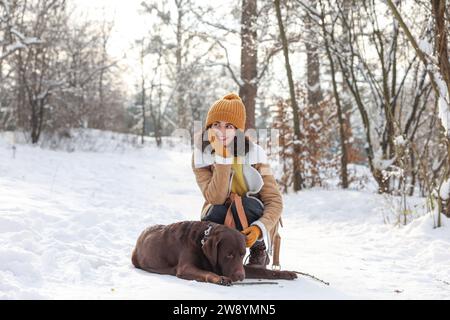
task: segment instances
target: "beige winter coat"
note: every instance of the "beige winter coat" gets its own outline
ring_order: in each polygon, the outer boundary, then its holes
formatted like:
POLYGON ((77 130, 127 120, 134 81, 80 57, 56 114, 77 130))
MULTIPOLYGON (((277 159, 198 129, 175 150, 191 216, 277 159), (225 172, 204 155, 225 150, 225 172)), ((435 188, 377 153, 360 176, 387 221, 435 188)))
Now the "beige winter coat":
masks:
MULTIPOLYGON (((263 215, 260 219, 252 224, 259 226, 262 231, 262 237, 265 241, 269 254, 272 254, 272 246, 273 240, 278 231, 278 224, 281 223, 281 217, 283 206, 282 196, 268 163, 266 153, 262 147, 250 141, 249 150, 243 162, 243 173, 248 189, 247 195, 261 201, 264 207, 263 215)), ((231 163, 232 158, 223 158, 212 154, 206 150, 202 153, 199 149, 195 148, 192 158, 192 168, 195 174, 196 180, 205 199, 205 202, 202 208, 201 217, 204 217, 211 205, 223 205, 230 193, 232 180, 234 174, 231 163)))

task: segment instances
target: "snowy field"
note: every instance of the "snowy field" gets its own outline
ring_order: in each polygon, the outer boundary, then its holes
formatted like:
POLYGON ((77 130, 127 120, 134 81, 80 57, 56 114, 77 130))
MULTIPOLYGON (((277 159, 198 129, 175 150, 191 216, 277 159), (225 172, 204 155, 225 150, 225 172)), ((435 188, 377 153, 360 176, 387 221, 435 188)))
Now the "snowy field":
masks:
MULTIPOLYGON (((18 144, 14 159, 9 139, 0 136, 0 299, 360 299, 450 299, 450 231, 448 226, 434 230, 431 215, 421 215, 405 227, 384 223, 390 204, 386 198, 368 191, 316 190, 303 191, 296 195, 284 195, 285 208, 283 218, 281 263, 284 269, 293 269, 309 273, 329 282, 331 286, 303 277, 291 282, 279 281, 277 285, 239 286, 227 287, 182 280, 175 277, 152 274, 135 269, 130 263, 130 255, 139 234, 146 227, 153 224, 167 224, 183 220, 197 220, 203 200, 190 167, 191 153, 169 149, 123 147, 104 148, 99 152, 72 149, 72 153, 18 144)), ((420 199, 415 199, 420 212, 420 199)))

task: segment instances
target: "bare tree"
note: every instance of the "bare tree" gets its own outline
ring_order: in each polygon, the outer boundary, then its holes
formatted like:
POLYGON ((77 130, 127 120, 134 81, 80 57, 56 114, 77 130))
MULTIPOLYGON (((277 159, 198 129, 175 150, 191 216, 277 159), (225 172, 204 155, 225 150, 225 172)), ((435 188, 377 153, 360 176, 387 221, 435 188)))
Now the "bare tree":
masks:
POLYGON ((14 85, 14 71, 13 66, 14 54, 27 48, 42 43, 38 38, 32 37, 20 30, 20 22, 23 18, 26 8, 27 3, 23 1, 16 1, 2 0, 0 3, 0 128, 14 128, 17 124, 16 114, 13 106, 15 98, 10 87, 14 85))
POLYGON ((19 50, 26 48, 29 46, 39 44, 40 40, 35 37, 30 37, 19 31, 16 20, 21 11, 27 4, 21 4, 16 1, 2 0, 0 2, 0 62, 19 50))
POLYGON ((53 64, 57 63, 58 49, 65 33, 64 29, 66 18, 65 12, 66 8, 65 1, 61 0, 41 0, 35 2, 33 7, 35 18, 33 25, 28 27, 35 38, 46 39, 39 46, 33 47, 27 51, 18 53, 16 62, 21 88, 20 92, 25 93, 19 98, 26 98, 22 101, 24 104, 23 108, 29 109, 29 126, 32 143, 37 143, 42 132, 44 122, 50 107, 49 103, 52 92, 63 85, 64 81, 60 79, 56 68, 53 68, 53 64))
POLYGON ((239 88, 239 94, 242 99, 246 107, 246 113, 247 117, 246 128, 255 128, 255 107, 257 91, 257 77, 258 73, 257 69, 258 55, 258 44, 256 23, 257 17, 257 0, 242 0, 241 25, 241 74, 242 84, 239 88))
MULTIPOLYGON (((323 100, 323 94, 320 83, 320 56, 318 36, 319 34, 317 24, 312 20, 314 19, 309 11, 305 11, 304 14, 305 36, 306 59, 307 94, 308 92, 307 98, 309 104, 316 106, 323 100)), ((317 1, 313 1, 309 3, 315 10, 317 1)))
MULTIPOLYGON (((204 26, 211 28, 214 32, 209 34, 208 38, 215 42, 222 51, 223 61, 212 60, 208 66, 221 66, 227 70, 246 106, 247 116, 246 128, 255 128, 256 103, 257 99, 262 100, 267 97, 262 92, 258 93, 258 89, 268 71, 274 57, 283 50, 277 34, 272 32, 272 28, 278 28, 276 21, 270 20, 274 13, 274 8, 272 0, 239 0, 239 6, 231 8, 233 16, 219 17, 212 6, 204 7, 192 7, 191 10, 204 26), (230 57, 230 49, 228 43, 230 38, 240 42, 240 66, 235 66, 230 57), (232 18, 237 19, 238 15, 240 19, 239 29, 222 22, 232 18)), ((289 42, 298 42, 300 36, 293 38, 289 37, 289 42)))
POLYGON ((320 17, 324 40, 324 43, 327 55, 329 61, 330 67, 334 99, 336 104, 337 109, 337 113, 339 124, 339 131, 341 151, 341 169, 340 167, 341 184, 344 189, 348 188, 349 184, 348 178, 347 165, 348 155, 347 157, 346 134, 345 125, 343 113, 343 109, 340 96, 338 90, 338 86, 336 77, 337 73, 334 58, 331 52, 330 41, 326 29, 325 16, 324 11, 325 11, 323 2, 319 0, 321 8, 321 13, 320 17))
MULTIPOLYGON (((170 125, 174 124, 180 128, 189 128, 193 118, 193 113, 192 106, 188 97, 193 95, 188 89, 197 80, 191 76, 206 68, 208 57, 217 45, 209 40, 212 36, 196 27, 200 23, 195 17, 194 9, 194 4, 192 0, 174 0, 172 1, 147 1, 142 3, 145 13, 150 17, 160 22, 154 26, 158 32, 149 31, 153 34, 153 38, 159 37, 162 46, 161 50, 163 62, 163 69, 164 78, 170 82, 167 86, 163 86, 163 98, 167 101, 169 101, 168 108, 161 107, 163 113, 162 118, 171 121, 167 121, 170 125), (177 19, 172 19, 174 15, 177 19)), ((152 41, 152 43, 159 46, 156 41, 152 41)), ((200 96, 204 93, 198 93, 200 96)))
POLYGON ((274 2, 282 45, 283 47, 283 52, 285 61, 285 65, 288 82, 292 109, 293 115, 294 137, 293 138, 294 150, 293 173, 294 177, 293 182, 294 191, 298 191, 302 189, 302 184, 303 184, 299 161, 300 151, 299 153, 300 137, 300 133, 299 110, 296 95, 291 65, 289 59, 289 45, 283 23, 280 1, 276 0, 274 2))
POLYGON ((142 125, 141 134, 141 143, 143 144, 145 143, 146 127, 146 115, 147 93, 146 73, 145 66, 146 68, 145 61, 147 45, 145 37, 139 41, 138 40, 136 44, 140 46, 139 59, 141 71, 140 95, 141 101, 140 100, 141 109, 141 127, 142 125))
MULTIPOLYGON (((1 78, 6 80, 0 83, 1 99, 13 112, 13 121, 7 121, 14 124, 14 129, 22 129, 30 136, 31 143, 37 143, 44 131, 52 132, 64 128, 89 127, 93 128, 123 130, 121 124, 123 96, 117 76, 111 71, 118 62, 110 59, 106 49, 111 30, 104 21, 103 25, 89 20, 83 21, 75 7, 70 10, 65 0, 30 0, 26 1, 11 1, 10 8, 14 8, 14 34, 27 34, 29 39, 42 39, 25 48, 16 50, 1 62, 1 78)), ((2 116, 2 108, 0 108, 0 119, 2 116)))
MULTIPOLYGON (((100 31, 99 29, 100 34, 99 36, 100 46, 99 51, 100 49, 99 57, 102 65, 106 65, 109 61, 108 50, 108 45, 110 41, 111 35, 114 25, 114 21, 108 21, 104 20, 101 22, 100 31)), ((100 68, 98 76, 98 94, 99 98, 98 105, 98 114, 103 113, 107 108, 106 103, 109 102, 105 95, 108 93, 106 88, 105 82, 107 79, 107 72, 111 70, 111 68, 100 68)))
POLYGON ((178 126, 181 128, 187 128, 188 124, 188 110, 186 106, 185 97, 186 92, 185 81, 186 77, 183 58, 183 53, 186 30, 185 17, 189 0, 174 0, 177 9, 176 32, 176 46, 175 50, 176 68, 176 78, 175 101, 178 114, 178 126))
MULTIPOLYGON (((439 118, 444 134, 443 140, 446 146, 447 153, 444 167, 444 171, 437 186, 437 197, 439 214, 443 214, 450 217, 450 189, 449 185, 450 167, 450 103, 449 99, 450 85, 450 64, 448 54, 448 16, 449 14, 446 0, 443 1, 431 0, 431 4, 434 26, 434 47, 435 55, 433 56, 429 43, 424 43, 420 46, 412 34, 412 32, 403 19, 396 5, 390 0, 387 3, 391 11, 398 22, 400 27, 406 35, 408 40, 425 66, 428 74, 439 105, 439 118)), ((440 226, 440 219, 437 224, 440 226)))

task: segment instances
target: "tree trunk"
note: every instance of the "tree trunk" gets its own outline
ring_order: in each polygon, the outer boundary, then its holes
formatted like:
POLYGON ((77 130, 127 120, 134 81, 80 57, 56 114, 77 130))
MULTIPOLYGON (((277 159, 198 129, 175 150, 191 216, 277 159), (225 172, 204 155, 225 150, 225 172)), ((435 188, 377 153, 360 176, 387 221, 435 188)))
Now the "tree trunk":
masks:
MULTIPOLYGON (((308 104, 313 106, 318 107, 320 102, 323 100, 323 95, 320 84, 320 63, 317 44, 317 34, 315 28, 316 25, 313 22, 309 12, 307 12, 304 17, 306 30, 305 35, 306 39, 305 43, 307 59, 307 98, 308 104)), ((316 7, 314 3, 314 8, 316 7)))
POLYGON ((44 108, 45 104, 44 100, 38 100, 40 101, 36 101, 32 102, 32 107, 31 128, 31 138, 32 144, 36 144, 39 142, 40 134, 41 134, 44 115, 44 108))
POLYGON ((146 93, 146 88, 145 69, 145 65, 144 61, 145 57, 145 38, 142 39, 140 56, 141 72, 141 97, 142 119, 142 125, 141 140, 141 144, 145 144, 145 141, 146 119, 146 93))
POLYGON ((299 157, 300 159, 299 144, 300 132, 299 111, 298 104, 296 98, 294 83, 291 66, 289 59, 289 46, 284 28, 282 19, 281 12, 280 0, 274 0, 278 24, 280 35, 282 42, 283 51, 285 60, 285 64, 289 87, 291 104, 293 111, 294 133, 294 139, 293 143, 294 147, 293 168, 294 181, 294 191, 298 191, 302 189, 302 182, 303 184, 300 168, 299 157))
MULTIPOLYGON (((440 73, 447 87, 447 96, 442 98, 449 101, 450 87, 450 64, 448 52, 448 27, 446 19, 446 11, 447 9, 446 0, 432 0, 432 9, 435 22, 435 47, 440 73)), ((445 175, 442 180, 446 181, 450 178, 449 174, 450 168, 450 132, 446 131, 445 141, 447 149, 447 162, 445 166, 445 175)), ((450 203, 449 196, 447 193, 444 198, 439 197, 441 213, 450 218, 450 203)))
POLYGON ((435 38, 436 43, 435 47, 438 60, 438 65, 442 76, 447 86, 447 92, 450 92, 450 64, 448 52, 448 26, 446 20, 446 13, 447 7, 446 0, 432 0, 433 12, 434 17, 435 21, 435 38))
POLYGON ((334 98, 337 108, 337 112, 339 124, 340 143, 341 149, 341 184, 344 189, 348 188, 349 183, 348 182, 347 159, 347 150, 346 145, 345 126, 342 109, 340 96, 339 96, 336 78, 336 70, 335 65, 332 54, 330 48, 330 44, 328 40, 328 35, 326 29, 323 8, 322 9, 321 14, 323 34, 327 56, 330 64, 333 92, 334 98))
POLYGON ((243 82, 239 89, 239 96, 241 97, 246 108, 246 129, 251 128, 255 128, 255 101, 257 93, 257 62, 258 58, 257 37, 256 25, 257 15, 257 0, 242 0, 241 33, 241 78, 243 82))
POLYGON ((158 147, 162 147, 162 140, 161 111, 160 107, 162 104, 162 85, 160 81, 159 85, 158 96, 158 113, 152 112, 154 111, 151 112, 154 124, 155 136, 156 142, 158 147))
POLYGON ((182 36, 184 31, 183 28, 183 22, 184 10, 182 0, 175 1, 177 8, 178 18, 177 16, 176 35, 176 50, 175 54, 176 62, 176 102, 178 118, 178 124, 179 128, 187 128, 188 124, 187 106, 184 97, 185 92, 184 79, 182 60, 183 41, 182 36))
MULTIPOLYGON (((351 95, 350 89, 344 79, 342 79, 340 93, 341 91, 341 101, 343 118, 344 124, 345 146, 347 153, 347 158, 346 160, 347 164, 352 162, 355 158, 355 154, 357 151, 353 149, 351 142, 353 135, 351 123, 350 119, 353 107, 353 103, 349 98, 351 95)), ((350 12, 352 4, 352 0, 344 0, 342 7, 343 15, 345 19, 349 20, 351 19, 350 12)), ((349 43, 350 39, 349 38, 348 32, 343 32, 342 39, 342 43, 349 43)), ((345 76, 342 74, 342 78, 345 76)), ((343 73, 342 69, 341 72, 343 73)))

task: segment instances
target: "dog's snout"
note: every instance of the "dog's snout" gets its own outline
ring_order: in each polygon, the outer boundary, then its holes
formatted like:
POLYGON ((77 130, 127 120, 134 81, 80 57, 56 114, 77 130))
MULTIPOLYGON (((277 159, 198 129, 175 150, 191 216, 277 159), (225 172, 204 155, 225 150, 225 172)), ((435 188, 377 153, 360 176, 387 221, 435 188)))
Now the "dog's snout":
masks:
POLYGON ((238 271, 233 274, 232 279, 234 281, 243 281, 245 278, 245 271, 238 271))

